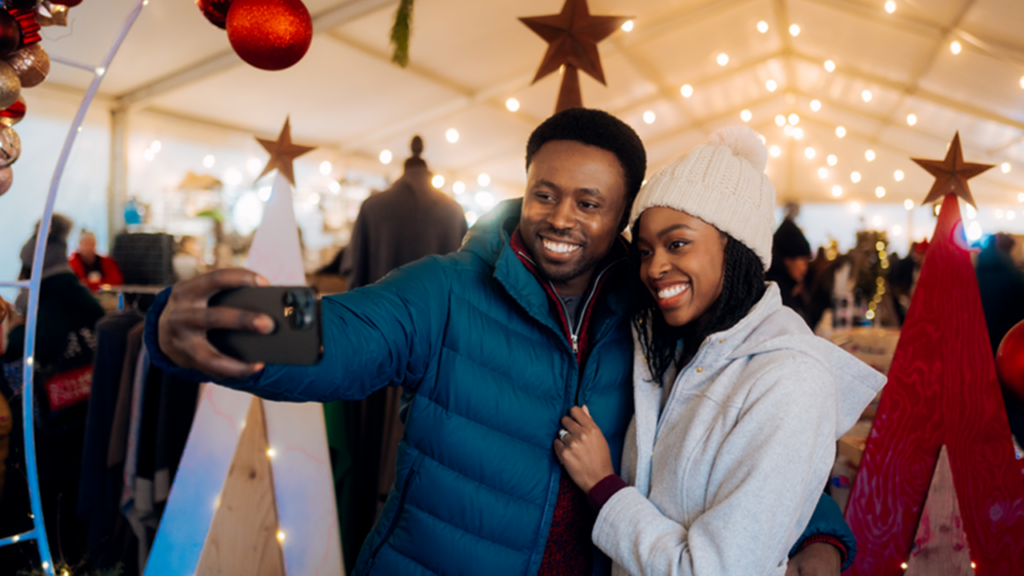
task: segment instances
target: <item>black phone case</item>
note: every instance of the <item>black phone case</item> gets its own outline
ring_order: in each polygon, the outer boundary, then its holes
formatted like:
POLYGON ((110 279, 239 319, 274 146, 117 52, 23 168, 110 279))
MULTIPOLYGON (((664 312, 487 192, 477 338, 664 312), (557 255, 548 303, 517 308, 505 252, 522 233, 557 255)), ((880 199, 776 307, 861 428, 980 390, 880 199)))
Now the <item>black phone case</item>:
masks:
POLYGON ((224 354, 248 363, 262 362, 268 364, 307 365, 317 364, 323 355, 321 327, 320 297, 314 289, 305 286, 289 287, 274 286, 270 287, 245 287, 223 291, 210 298, 209 306, 222 306, 263 313, 273 318, 275 323, 275 331, 268 335, 245 331, 216 329, 208 332, 208 340, 224 354), (298 314, 303 314, 304 323, 296 320, 298 314), (312 306, 312 318, 310 314, 308 306, 312 306))

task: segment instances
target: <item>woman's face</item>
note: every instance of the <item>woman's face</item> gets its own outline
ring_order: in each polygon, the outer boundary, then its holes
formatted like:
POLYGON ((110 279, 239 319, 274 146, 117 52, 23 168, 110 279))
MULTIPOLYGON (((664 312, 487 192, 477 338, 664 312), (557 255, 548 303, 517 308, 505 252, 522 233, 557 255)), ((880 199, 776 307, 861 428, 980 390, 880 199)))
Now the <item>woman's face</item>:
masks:
POLYGON ((650 291, 669 325, 676 327, 683 326, 705 314, 720 295, 722 290, 726 237, 713 226, 685 213, 668 208, 656 207, 644 211, 640 219, 636 239, 641 259, 640 272, 641 280, 650 291))

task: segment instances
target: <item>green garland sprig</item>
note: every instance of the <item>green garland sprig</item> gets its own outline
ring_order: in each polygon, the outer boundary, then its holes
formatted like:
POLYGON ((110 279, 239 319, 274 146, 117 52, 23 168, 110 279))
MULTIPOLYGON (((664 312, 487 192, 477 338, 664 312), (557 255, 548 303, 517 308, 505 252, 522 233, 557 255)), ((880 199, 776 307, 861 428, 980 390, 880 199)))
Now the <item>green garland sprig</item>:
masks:
POLYGON ((404 68, 408 65, 409 59, 409 47, 411 32, 414 0, 401 0, 398 8, 395 14, 395 20, 390 35, 390 43, 393 47, 392 63, 393 62, 404 68))

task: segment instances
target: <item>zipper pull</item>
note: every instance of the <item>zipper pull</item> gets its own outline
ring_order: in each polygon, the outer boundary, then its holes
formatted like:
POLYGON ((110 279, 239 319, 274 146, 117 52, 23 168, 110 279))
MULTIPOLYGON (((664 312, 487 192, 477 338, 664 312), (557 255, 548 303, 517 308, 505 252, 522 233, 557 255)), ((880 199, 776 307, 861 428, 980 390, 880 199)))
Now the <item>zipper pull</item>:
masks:
POLYGON ((578 346, 578 336, 574 333, 571 337, 573 353, 577 355, 578 355, 579 351, 578 346))

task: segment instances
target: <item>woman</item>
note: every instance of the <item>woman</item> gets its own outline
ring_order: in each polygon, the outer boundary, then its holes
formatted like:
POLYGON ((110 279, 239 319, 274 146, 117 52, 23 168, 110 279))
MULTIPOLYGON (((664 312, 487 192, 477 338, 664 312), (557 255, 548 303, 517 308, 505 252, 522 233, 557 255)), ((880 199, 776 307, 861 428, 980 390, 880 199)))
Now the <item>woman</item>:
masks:
POLYGON ((884 383, 884 377, 830 343, 814 337, 798 314, 782 306, 778 286, 764 283, 764 272, 770 265, 775 190, 763 172, 767 155, 758 134, 744 126, 719 130, 709 142, 657 173, 637 196, 631 216, 639 308, 633 316, 635 347, 634 381, 635 415, 627 436, 622 461, 622 480, 615 476, 605 440, 584 407, 571 409, 554 444, 559 459, 599 513, 592 535, 595 544, 615 561, 615 574, 784 574, 788 552, 809 520, 832 466, 836 439, 850 427, 884 383))

